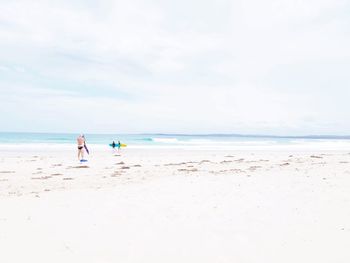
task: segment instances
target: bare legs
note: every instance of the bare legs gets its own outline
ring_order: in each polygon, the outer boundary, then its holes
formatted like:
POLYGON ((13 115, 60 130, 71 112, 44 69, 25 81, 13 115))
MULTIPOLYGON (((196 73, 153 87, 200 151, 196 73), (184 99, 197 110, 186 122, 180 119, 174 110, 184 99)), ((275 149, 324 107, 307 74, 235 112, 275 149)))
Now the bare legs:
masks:
POLYGON ((84 159, 84 149, 78 149, 78 160, 84 159))

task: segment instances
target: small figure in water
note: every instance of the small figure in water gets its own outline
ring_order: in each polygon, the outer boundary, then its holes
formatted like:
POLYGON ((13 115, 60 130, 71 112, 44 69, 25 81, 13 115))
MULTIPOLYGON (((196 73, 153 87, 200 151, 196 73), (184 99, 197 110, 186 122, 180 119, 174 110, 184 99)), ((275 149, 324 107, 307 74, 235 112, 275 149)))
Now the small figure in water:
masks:
POLYGON ((118 147, 118 153, 120 151, 121 145, 120 141, 118 139, 118 145, 117 143, 118 147))
POLYGON ((112 143, 112 148, 115 149, 116 145, 114 140, 112 143))

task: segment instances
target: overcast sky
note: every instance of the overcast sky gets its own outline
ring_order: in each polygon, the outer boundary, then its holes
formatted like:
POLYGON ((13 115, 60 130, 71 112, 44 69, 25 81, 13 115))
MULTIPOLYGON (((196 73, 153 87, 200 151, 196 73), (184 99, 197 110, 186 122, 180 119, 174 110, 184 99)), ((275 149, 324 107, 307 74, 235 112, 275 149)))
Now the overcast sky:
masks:
POLYGON ((150 132, 173 133, 236 133, 290 135, 313 134, 350 134, 350 1, 338 0, 230 0, 184 0, 72 1, 24 1, 0 1, 0 131, 71 132, 136 133, 150 132))

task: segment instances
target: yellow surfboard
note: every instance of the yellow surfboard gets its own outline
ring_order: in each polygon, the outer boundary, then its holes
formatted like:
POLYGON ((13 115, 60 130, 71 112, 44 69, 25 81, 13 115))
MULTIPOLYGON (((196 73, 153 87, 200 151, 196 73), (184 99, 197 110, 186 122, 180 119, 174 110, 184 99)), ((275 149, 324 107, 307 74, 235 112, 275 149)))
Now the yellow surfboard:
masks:
MULTIPOLYGON (((127 147, 127 144, 120 144, 120 147, 127 147)), ((118 147, 118 144, 115 144, 115 147, 118 147)), ((112 143, 111 145, 110 143, 109 146, 113 147, 112 143)))

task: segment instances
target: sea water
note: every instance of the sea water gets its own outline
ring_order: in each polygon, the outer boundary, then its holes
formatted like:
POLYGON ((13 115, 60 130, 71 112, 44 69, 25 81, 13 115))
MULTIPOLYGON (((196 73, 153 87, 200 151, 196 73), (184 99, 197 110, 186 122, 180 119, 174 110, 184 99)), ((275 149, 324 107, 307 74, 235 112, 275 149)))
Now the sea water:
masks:
MULTIPOLYGON (((279 136, 257 135, 221 134, 204 134, 200 135, 190 134, 85 134, 86 141, 88 145, 95 145, 101 147, 108 147, 112 141, 128 144, 128 148, 170 148, 193 149, 235 149, 239 150, 250 149, 318 149, 350 150, 350 136, 279 136)), ((66 146, 75 145, 78 134, 64 133, 0 133, 0 150, 7 146, 45 145, 66 146)))

